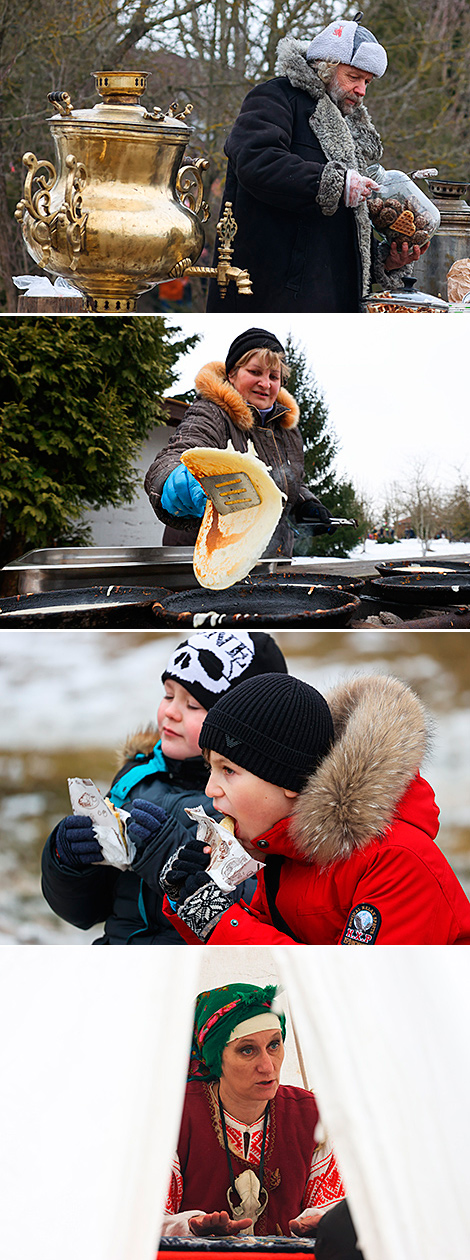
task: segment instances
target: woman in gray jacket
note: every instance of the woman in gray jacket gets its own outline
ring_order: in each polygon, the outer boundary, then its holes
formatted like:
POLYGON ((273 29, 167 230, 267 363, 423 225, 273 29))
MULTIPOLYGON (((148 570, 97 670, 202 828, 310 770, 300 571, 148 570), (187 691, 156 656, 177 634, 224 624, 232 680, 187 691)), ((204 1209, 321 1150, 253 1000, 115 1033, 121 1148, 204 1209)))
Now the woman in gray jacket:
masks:
POLYGON ((146 475, 145 487, 155 513, 165 524, 164 543, 189 546, 195 542, 206 502, 206 496, 200 484, 180 461, 182 452, 198 446, 225 449, 229 440, 237 452, 247 452, 249 440, 276 484, 286 497, 283 512, 264 555, 271 556, 292 556, 294 536, 292 521, 308 521, 315 533, 327 532, 331 520, 330 513, 303 483, 304 467, 303 445, 299 427, 299 407, 284 387, 289 375, 284 348, 275 335, 263 329, 250 328, 235 339, 229 349, 225 363, 211 362, 201 369, 196 378, 197 397, 165 449, 157 456, 146 475))

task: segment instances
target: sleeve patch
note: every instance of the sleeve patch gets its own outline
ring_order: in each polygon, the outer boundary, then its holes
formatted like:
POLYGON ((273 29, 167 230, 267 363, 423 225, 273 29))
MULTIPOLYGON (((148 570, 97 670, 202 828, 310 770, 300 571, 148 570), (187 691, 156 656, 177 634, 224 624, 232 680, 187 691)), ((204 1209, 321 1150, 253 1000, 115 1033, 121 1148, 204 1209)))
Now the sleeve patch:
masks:
POLYGON ((382 921, 380 912, 371 903, 358 903, 351 911, 339 944, 352 945, 370 945, 375 943, 382 921))

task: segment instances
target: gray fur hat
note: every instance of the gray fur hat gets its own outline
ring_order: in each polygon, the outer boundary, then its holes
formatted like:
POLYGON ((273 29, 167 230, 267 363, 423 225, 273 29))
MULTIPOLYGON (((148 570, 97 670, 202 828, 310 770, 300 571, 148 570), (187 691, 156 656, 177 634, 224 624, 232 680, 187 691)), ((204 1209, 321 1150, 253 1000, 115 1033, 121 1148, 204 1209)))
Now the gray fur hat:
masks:
POLYGON ((339 19, 329 25, 314 38, 307 49, 306 58, 308 62, 320 60, 333 61, 352 66, 377 77, 382 77, 386 70, 388 61, 386 52, 371 32, 354 20, 343 21, 339 19))

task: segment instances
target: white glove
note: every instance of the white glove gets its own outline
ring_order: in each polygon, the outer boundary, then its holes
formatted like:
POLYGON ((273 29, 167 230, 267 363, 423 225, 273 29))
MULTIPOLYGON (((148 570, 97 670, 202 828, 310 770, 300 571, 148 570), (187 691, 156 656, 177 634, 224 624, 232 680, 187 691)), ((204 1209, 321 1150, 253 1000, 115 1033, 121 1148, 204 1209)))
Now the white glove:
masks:
POLYGON ((374 180, 361 175, 356 170, 352 169, 346 172, 346 176, 343 197, 346 206, 354 208, 370 197, 373 191, 380 187, 374 180))

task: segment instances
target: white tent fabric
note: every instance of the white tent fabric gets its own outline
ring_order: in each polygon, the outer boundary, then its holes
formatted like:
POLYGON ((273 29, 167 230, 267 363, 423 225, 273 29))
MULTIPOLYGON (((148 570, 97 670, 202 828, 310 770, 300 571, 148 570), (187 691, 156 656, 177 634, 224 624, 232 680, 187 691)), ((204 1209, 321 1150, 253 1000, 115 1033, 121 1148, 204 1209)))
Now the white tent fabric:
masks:
POLYGON ((470 1113, 468 1082, 470 1031, 469 956, 464 949, 422 948, 343 949, 298 947, 273 951, 288 989, 312 1085, 343 1175, 360 1242, 367 1260, 468 1260, 470 1252, 470 1197, 467 1186, 470 1113))
POLYGON ((2 1024, 0 1055, 2 1156, 1 1165, 0 1255, 7 1260, 145 1260, 155 1256, 171 1157, 178 1135, 189 1051, 193 997, 198 988, 199 950, 166 947, 128 950, 48 948, 3 949, 0 958, 0 1004, 2 1024))
POLYGON ((265 984, 277 974, 286 985, 309 1080, 336 1152, 366 1260, 469 1260, 470 1198, 467 1191, 468 1135, 470 1131, 468 1047, 470 1040, 468 957, 465 951, 439 948, 340 949, 298 946, 271 950, 161 947, 134 950, 4 949, 0 955, 0 1084, 2 1134, 0 1256, 15 1260, 154 1260, 172 1152, 176 1143, 184 1093, 194 997, 198 990, 240 978, 265 984))

